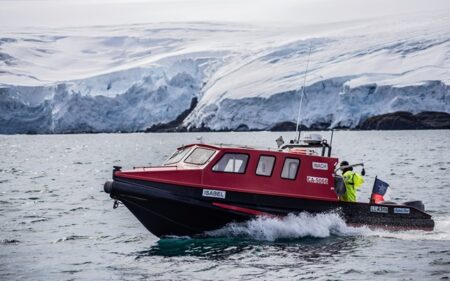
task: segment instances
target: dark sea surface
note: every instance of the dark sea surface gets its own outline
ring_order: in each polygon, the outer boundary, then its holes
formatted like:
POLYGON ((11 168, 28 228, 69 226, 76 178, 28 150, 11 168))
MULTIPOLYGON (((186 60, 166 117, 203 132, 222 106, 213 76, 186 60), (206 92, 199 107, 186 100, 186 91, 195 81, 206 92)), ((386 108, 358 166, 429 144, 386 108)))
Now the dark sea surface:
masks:
MULTIPOLYGON (((113 165, 120 165, 125 168, 160 164, 178 145, 197 142, 196 137, 201 135, 206 143, 231 143, 275 148, 275 140, 281 133, 259 132, 254 133, 112 134, 78 135, 24 135, 0 136, 0 280, 312 280, 448 280, 450 276, 450 130, 437 131, 335 131, 333 154, 354 163, 364 161, 367 173, 366 182, 359 194, 359 201, 367 201, 375 175, 391 184, 391 200, 400 202, 417 199, 424 201, 427 211, 433 215, 437 226, 433 232, 417 231, 395 232, 348 227, 336 214, 307 215, 291 216, 282 220, 260 218, 245 224, 226 227, 203 239, 184 237, 159 239, 148 232, 123 205, 113 211, 113 201, 103 190, 103 183, 110 179, 113 165)), ((295 133, 282 133, 285 139, 293 138, 295 133)), ((328 138, 329 132, 323 132, 324 137, 328 138)))

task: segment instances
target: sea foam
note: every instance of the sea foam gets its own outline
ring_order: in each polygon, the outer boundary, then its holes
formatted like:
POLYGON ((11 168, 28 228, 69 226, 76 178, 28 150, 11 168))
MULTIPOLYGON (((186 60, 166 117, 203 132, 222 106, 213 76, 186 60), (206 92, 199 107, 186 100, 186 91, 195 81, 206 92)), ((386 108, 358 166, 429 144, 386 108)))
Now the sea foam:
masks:
POLYGON ((273 241, 279 239, 293 239, 306 237, 325 238, 333 235, 340 236, 350 236, 359 235, 365 232, 366 228, 358 228, 347 226, 345 222, 338 213, 328 213, 312 214, 304 212, 299 214, 290 214, 284 217, 258 217, 249 221, 241 223, 231 223, 218 230, 210 231, 206 233, 209 236, 245 237, 260 240, 273 241))

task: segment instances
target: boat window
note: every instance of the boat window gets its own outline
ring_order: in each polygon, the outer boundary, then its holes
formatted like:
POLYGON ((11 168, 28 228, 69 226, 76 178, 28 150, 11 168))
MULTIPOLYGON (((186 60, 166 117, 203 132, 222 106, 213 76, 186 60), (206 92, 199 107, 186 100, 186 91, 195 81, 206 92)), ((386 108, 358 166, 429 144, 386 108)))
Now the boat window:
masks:
POLYGON ((218 172, 240 173, 245 173, 245 171, 247 164, 249 156, 247 154, 227 153, 222 156, 222 157, 214 166, 211 170, 218 172))
POLYGON ((300 160, 298 159, 290 158, 286 158, 286 160, 285 160, 282 172, 281 177, 285 179, 290 179, 295 180, 296 178, 300 162, 300 160))
POLYGON ((197 148, 193 150, 191 154, 188 156, 184 162, 186 163, 199 165, 203 165, 208 162, 211 157, 215 152, 216 150, 197 147, 197 148))
POLYGON ((260 156, 256 172, 257 175, 266 176, 271 176, 272 174, 273 169, 275 161, 275 157, 273 156, 267 156, 261 155, 263 156, 260 156))
POLYGON ((169 165, 177 163, 182 159, 183 159, 186 154, 191 150, 191 147, 187 147, 179 149, 176 151, 165 161, 164 165, 169 165))

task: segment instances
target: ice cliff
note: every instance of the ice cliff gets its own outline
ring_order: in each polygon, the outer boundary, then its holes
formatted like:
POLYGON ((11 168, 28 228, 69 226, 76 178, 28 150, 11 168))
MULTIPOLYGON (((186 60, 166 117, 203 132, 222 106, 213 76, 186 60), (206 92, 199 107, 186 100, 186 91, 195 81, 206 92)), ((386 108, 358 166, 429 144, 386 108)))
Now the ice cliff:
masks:
POLYGON ((308 54, 311 48, 310 61, 300 122, 307 127, 356 127, 369 117, 400 111, 415 113, 426 111, 450 112, 450 14, 443 11, 418 15, 406 14, 398 17, 380 18, 311 26, 258 25, 203 23, 142 24, 138 25, 60 29, 2 30, 0 41, 0 133, 52 133, 142 131, 168 123, 190 129, 206 128, 216 130, 256 129, 267 130, 283 123, 296 121, 308 54))

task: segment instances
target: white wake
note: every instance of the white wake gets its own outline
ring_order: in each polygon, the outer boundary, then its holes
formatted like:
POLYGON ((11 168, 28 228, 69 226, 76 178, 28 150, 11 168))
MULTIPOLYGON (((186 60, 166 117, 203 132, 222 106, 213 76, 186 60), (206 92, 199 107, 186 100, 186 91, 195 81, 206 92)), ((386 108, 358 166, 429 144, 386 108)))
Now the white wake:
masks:
POLYGON ((244 237, 259 240, 273 241, 279 239, 291 239, 307 237, 324 238, 334 235, 339 236, 349 236, 360 235, 368 230, 365 228, 358 228, 347 226, 342 218, 336 213, 327 213, 317 214, 301 213, 297 215, 290 214, 285 217, 279 218, 263 217, 259 217, 249 221, 241 223, 231 223, 220 229, 208 232, 206 233, 209 236, 244 237))

